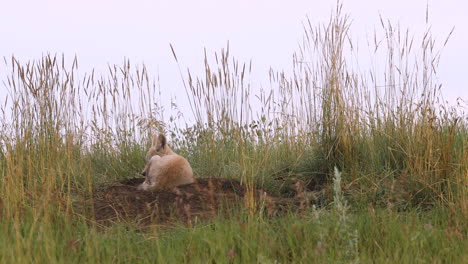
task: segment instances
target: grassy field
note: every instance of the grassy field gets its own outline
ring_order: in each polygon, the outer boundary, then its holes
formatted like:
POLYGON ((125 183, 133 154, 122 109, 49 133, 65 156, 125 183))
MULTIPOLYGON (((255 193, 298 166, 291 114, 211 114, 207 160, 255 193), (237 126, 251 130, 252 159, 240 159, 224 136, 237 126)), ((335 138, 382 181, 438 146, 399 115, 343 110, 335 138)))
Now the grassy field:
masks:
POLYGON ((351 20, 338 8, 327 23, 315 26, 304 22, 304 40, 294 57, 293 74, 270 71, 270 88, 257 89, 250 84, 250 65, 235 60, 229 53, 229 47, 211 56, 206 54, 205 76, 194 76, 181 70, 192 113, 178 113, 176 103, 169 118, 162 115, 161 93, 144 66, 133 66, 128 60, 121 66, 110 66, 108 75, 79 74, 77 57, 70 62, 63 57, 47 56, 35 61, 21 62, 14 58, 5 58, 2 72, 9 72, 3 83, 8 95, 0 110, 0 263, 286 263, 468 263, 468 231, 468 121, 465 102, 454 108, 444 105, 441 96, 443 89, 435 75, 443 43, 436 42, 428 30, 419 37, 382 20, 381 33, 377 33, 369 48, 381 64, 362 70, 355 61, 357 48, 350 36, 351 20), (190 161, 197 177, 217 177, 238 179, 248 186, 258 185, 275 197, 301 197, 301 207, 272 217, 259 202, 247 194, 243 207, 209 220, 187 225, 175 219, 170 227, 161 224, 144 231, 131 223, 121 222, 103 228, 93 220, 93 209, 89 202, 97 186, 137 176, 144 166, 144 157, 149 144, 149 133, 157 131, 167 133, 175 150, 190 161), (186 124, 184 116, 192 116, 196 122, 186 124))

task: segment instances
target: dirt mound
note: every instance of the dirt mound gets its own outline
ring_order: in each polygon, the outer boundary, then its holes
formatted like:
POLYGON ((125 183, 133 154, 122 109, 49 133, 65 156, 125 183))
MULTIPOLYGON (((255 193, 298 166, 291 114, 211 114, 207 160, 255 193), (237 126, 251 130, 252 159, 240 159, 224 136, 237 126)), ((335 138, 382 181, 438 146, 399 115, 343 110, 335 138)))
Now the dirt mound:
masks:
MULTIPOLYGON (((232 208, 242 204, 243 198, 246 193, 246 187, 242 185, 236 180, 216 178, 205 178, 197 179, 196 183, 181 186, 168 190, 159 190, 151 192, 137 190, 137 186, 144 181, 144 178, 133 178, 116 185, 101 187, 95 190, 93 199, 94 203, 95 218, 98 223, 107 225, 117 221, 127 221, 132 222, 140 226, 145 226, 167 222, 171 219, 176 219, 188 222, 196 218, 207 218, 217 215, 220 209, 226 207, 232 208)), ((262 193, 260 190, 255 193, 262 193)))

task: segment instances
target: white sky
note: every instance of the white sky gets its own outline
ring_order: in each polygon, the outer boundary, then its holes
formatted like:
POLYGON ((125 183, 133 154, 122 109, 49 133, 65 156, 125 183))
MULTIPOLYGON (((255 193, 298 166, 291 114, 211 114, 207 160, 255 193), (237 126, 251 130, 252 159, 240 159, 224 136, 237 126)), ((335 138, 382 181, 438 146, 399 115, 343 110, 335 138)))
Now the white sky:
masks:
MULTIPOLYGON (((175 47, 181 66, 199 73, 203 68, 203 47, 210 53, 223 49, 229 39, 231 52, 238 60, 248 62, 252 58, 255 75, 251 77, 267 86, 267 72, 270 66, 278 70, 290 68, 293 54, 302 38, 302 23, 308 15, 313 24, 326 23, 337 1, 282 1, 272 0, 264 1, 244 0, 228 1, 214 0, 192 1, 157 1, 83 0, 79 1, 53 0, 42 1, 0 0, 0 57, 14 55, 23 61, 40 58, 42 54, 51 53, 64 54, 71 60, 76 53, 80 64, 79 72, 83 73, 91 68, 104 69, 108 63, 120 65, 126 56, 133 64, 144 62, 152 72, 150 77, 156 77, 159 73, 161 90, 171 92, 166 100, 179 92, 178 100, 185 96, 177 67, 169 47, 169 42, 175 47)), ((422 35, 425 30, 426 3, 429 3, 429 15, 433 35, 441 44, 454 25, 455 30, 447 46, 443 51, 439 71, 440 80, 443 84, 445 97, 453 103, 457 97, 468 100, 467 78, 468 74, 468 1, 464 0, 395 0, 391 1, 377 0, 349 0, 344 2, 344 10, 353 19, 352 34, 364 37, 372 35, 374 28, 380 29, 379 14, 404 28, 408 27, 415 34, 422 35)), ((3 63, 0 64, 0 78, 3 79, 3 63)), ((0 83, 0 95, 5 93, 5 87, 0 83)), ((361 42, 362 48, 366 48, 367 43, 361 42)))

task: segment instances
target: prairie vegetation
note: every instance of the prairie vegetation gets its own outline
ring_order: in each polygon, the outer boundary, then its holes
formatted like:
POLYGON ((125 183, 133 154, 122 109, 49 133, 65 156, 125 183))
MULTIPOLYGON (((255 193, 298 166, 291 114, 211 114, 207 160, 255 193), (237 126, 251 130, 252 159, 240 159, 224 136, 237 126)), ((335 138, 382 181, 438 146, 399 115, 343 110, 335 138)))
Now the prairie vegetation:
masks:
POLYGON ((64 57, 48 55, 36 61, 22 62, 13 57, 4 59, 2 72, 9 72, 3 83, 7 96, 0 113, 0 263, 72 263, 76 262, 199 263, 307 263, 314 262, 466 263, 468 203, 468 121, 465 101, 461 100, 456 108, 446 106, 441 98, 443 87, 435 77, 443 43, 436 42, 428 30, 418 37, 381 19, 381 30, 368 45, 372 55, 385 57, 386 61, 374 60, 370 70, 360 69, 356 59, 357 47, 350 36, 351 21, 338 7, 328 22, 317 26, 304 22, 304 41, 294 56, 292 74, 270 70, 270 87, 254 88, 249 81, 250 65, 233 59, 228 48, 211 56, 206 54, 204 76, 194 76, 181 70, 192 113, 175 113, 166 120, 161 113, 161 92, 144 65, 134 66, 127 59, 122 66, 110 66, 107 75, 79 74, 77 57, 70 62, 64 57), (165 132, 172 140, 173 149, 189 160, 197 178, 217 177, 240 180, 246 188, 242 207, 204 221, 187 224, 173 219, 170 229, 162 223, 143 230, 130 221, 119 221, 109 226, 102 226, 94 220, 93 195, 99 186, 139 176, 144 164, 144 157, 149 145, 150 132, 165 132), (254 198, 254 186, 260 187, 273 197, 294 198, 301 202, 293 209, 270 216, 268 205, 254 198), (193 115, 195 123, 184 123, 183 115, 193 115))

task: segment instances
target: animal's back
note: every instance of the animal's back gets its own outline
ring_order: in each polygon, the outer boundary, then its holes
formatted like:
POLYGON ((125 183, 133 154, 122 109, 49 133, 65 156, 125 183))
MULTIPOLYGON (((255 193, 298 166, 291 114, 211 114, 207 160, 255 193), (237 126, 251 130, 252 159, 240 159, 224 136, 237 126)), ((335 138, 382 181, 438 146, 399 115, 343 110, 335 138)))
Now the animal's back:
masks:
POLYGON ((154 166, 155 172, 153 172, 157 174, 156 184, 156 188, 160 189, 165 188, 171 188, 180 185, 194 183, 193 171, 188 161, 184 158, 176 154, 172 154, 161 157, 158 162, 158 166, 154 166))

